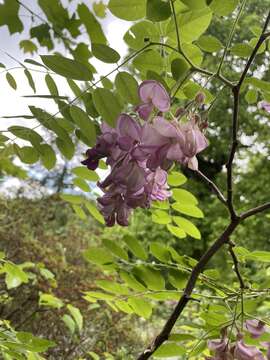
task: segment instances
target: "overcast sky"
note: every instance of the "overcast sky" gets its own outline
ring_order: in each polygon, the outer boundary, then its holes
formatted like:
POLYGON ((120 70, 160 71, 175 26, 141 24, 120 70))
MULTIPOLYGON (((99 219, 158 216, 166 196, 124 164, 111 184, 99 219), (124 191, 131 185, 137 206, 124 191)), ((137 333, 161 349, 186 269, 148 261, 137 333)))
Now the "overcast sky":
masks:
MULTIPOLYGON (((12 115, 29 114, 28 105, 33 105, 45 108, 50 112, 58 111, 56 106, 52 100, 22 98, 23 95, 32 95, 33 93, 27 82, 22 69, 10 70, 11 74, 15 77, 18 87, 15 91, 8 85, 5 78, 6 74, 0 67, 0 116, 12 115)), ((30 54, 24 54, 19 48, 19 42, 25 39, 29 39, 28 31, 30 24, 31 18, 25 9, 21 9, 20 13, 26 29, 22 34, 15 34, 11 36, 6 26, 0 27, 0 37, 1 41, 0 46, 0 62, 4 63, 7 68, 15 67, 19 65, 3 52, 9 53, 13 57, 22 62, 26 58, 31 58, 30 54)), ((116 18, 107 10, 107 17, 102 22, 105 33, 111 47, 117 50, 121 55, 125 54, 127 48, 123 40, 123 35, 131 25, 131 22, 121 21, 116 18)), ((0 130, 3 130, 12 125, 35 125, 35 121, 20 119, 0 119, 0 130)), ((36 84, 37 94, 49 94, 44 79, 45 74, 32 72, 36 84)), ((66 82, 65 78, 56 75, 54 78, 58 86, 60 95, 68 95, 73 96, 66 82)), ((96 67, 99 75, 104 75, 112 69, 116 65, 105 64, 95 59, 91 59, 91 63, 96 67)), ((62 2, 72 11, 76 8, 79 3, 84 2, 91 5, 96 1, 92 0, 74 0, 70 3, 66 0, 62 2)), ((29 6, 34 11, 44 17, 37 5, 37 0, 23 0, 25 5, 29 6)), ((39 48, 39 54, 35 54, 32 58, 40 61, 39 55, 47 53, 47 48, 39 48)), ((89 44, 89 39, 86 33, 84 41, 89 44)), ((38 19, 36 24, 42 23, 38 19)), ((30 68, 36 68, 31 65, 30 68)))

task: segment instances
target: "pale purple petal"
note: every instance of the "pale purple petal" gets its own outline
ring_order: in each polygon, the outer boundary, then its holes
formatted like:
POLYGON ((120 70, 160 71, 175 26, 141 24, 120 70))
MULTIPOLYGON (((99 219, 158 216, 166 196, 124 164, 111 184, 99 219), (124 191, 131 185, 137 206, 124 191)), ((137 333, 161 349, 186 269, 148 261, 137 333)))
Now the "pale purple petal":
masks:
POLYGON ((255 319, 251 319, 253 320, 247 320, 246 319, 245 326, 247 330, 251 335, 253 338, 257 338, 261 336, 266 331, 265 328, 265 324, 262 322, 255 319))
POLYGON ((265 101, 261 101, 258 105, 259 105, 259 108, 263 109, 268 112, 270 113, 270 103, 265 101))
POLYGON ((146 80, 140 85, 138 90, 139 96, 141 99, 143 103, 150 103, 154 104, 155 107, 161 111, 164 112, 168 111, 170 107, 170 98, 167 92, 163 86, 161 84, 154 80, 146 80))

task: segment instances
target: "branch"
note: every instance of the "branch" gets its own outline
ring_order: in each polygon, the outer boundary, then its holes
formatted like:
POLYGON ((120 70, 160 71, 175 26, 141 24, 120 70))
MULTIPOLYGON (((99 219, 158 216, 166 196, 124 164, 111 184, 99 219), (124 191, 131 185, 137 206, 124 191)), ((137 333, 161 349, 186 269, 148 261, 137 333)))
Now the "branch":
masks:
POLYGON ((232 171, 233 163, 238 144, 237 136, 238 124, 239 102, 239 93, 240 89, 237 86, 233 88, 233 90, 234 102, 232 128, 232 141, 230 153, 228 161, 226 165, 227 169, 227 205, 230 212, 231 216, 232 219, 236 217, 236 214, 233 205, 233 186, 232 181, 233 183, 232 171))
POLYGON ((149 359, 154 352, 166 341, 167 341, 172 330, 177 320, 188 303, 191 299, 191 295, 194 289, 197 280, 204 268, 210 260, 223 245, 229 241, 230 236, 238 225, 241 219, 238 218, 234 218, 228 226, 223 233, 204 254, 196 265, 193 269, 190 276, 187 284, 185 288, 184 292, 171 315, 169 319, 168 319, 159 335, 155 338, 153 342, 136 360, 144 360, 149 359))
POLYGON ((205 175, 199 170, 197 170, 197 174, 208 184, 210 188, 217 196, 220 201, 227 207, 227 202, 224 196, 221 191, 215 183, 213 182, 205 175))
POLYGON ((244 81, 248 71, 249 71, 251 65, 260 47, 266 39, 270 36, 270 32, 266 32, 268 26, 270 22, 270 10, 269 12, 265 22, 261 35, 259 38, 257 43, 252 53, 247 62, 243 72, 237 85, 237 87, 239 90, 240 92, 240 88, 243 82, 244 81))
POLYGON ((270 202, 264 204, 249 210, 241 214, 240 217, 241 220, 244 220, 249 217, 270 209, 270 202))
POLYGON ((236 218, 236 215, 233 204, 233 188, 232 184, 233 180, 233 163, 238 144, 237 136, 238 124, 239 102, 240 93, 241 87, 243 83, 253 61, 259 49, 262 44, 270 35, 270 33, 266 33, 267 28, 270 21, 270 10, 264 24, 261 35, 258 40, 256 45, 253 50, 247 62, 240 78, 237 85, 233 86, 232 90, 234 99, 234 105, 232 127, 232 141, 230 153, 228 161, 226 165, 227 169, 227 203, 232 219, 236 218))
POLYGON ((236 274, 240 285, 240 289, 242 289, 242 290, 246 288, 245 284, 241 275, 239 268, 239 263, 237 258, 235 254, 233 249, 235 245, 233 242, 229 241, 229 252, 232 258, 234 265, 234 270, 236 274))

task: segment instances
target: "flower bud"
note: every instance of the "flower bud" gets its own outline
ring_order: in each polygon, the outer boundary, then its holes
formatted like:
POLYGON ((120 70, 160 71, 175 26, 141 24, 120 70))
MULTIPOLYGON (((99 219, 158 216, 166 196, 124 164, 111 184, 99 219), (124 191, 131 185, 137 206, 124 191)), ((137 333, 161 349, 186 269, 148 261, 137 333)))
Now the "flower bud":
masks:
POLYGON ((205 98, 206 98, 204 93, 200 92, 198 93, 197 94, 195 98, 195 101, 196 103, 201 105, 202 104, 205 102, 205 98))
POLYGON ((186 110, 182 107, 181 107, 177 109, 175 115, 176 118, 181 118, 186 112, 186 110))

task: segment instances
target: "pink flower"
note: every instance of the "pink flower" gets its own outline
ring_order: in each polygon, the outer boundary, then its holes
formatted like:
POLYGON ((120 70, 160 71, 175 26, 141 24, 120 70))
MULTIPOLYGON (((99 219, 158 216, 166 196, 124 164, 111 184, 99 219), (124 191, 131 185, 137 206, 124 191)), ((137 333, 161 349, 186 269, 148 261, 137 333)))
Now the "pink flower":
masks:
POLYGON ((259 105, 259 108, 263 109, 268 112, 270 113, 270 103, 269 103, 265 101, 260 101, 258 105, 259 105))
POLYGON ((265 331, 265 324, 261 321, 259 321, 254 319, 252 320, 246 320, 245 325, 245 326, 247 330, 251 335, 251 337, 256 338, 260 337, 265 331))
POLYGON ((147 120, 154 107, 163 112, 169 111, 170 107, 170 98, 166 90, 161 84, 154 80, 146 80, 141 83, 138 90, 139 96, 142 102, 143 103, 134 109, 139 113, 139 115, 142 119, 147 120))
POLYGON ((261 351, 254 346, 250 346, 246 345, 243 341, 243 339, 241 339, 236 342, 236 343, 234 351, 234 355, 235 359, 240 360, 265 360, 265 359, 261 351))
POLYGON ((159 167, 155 172, 151 172, 147 177, 147 181, 148 183, 146 187, 146 188, 150 193, 151 200, 154 200, 163 201, 170 197, 172 193, 168 190, 169 187, 167 183, 167 172, 163 170, 159 167))

